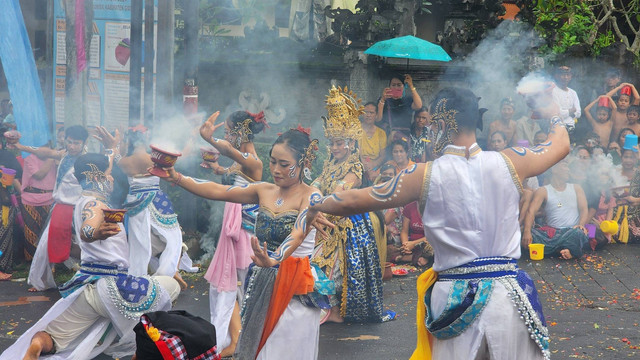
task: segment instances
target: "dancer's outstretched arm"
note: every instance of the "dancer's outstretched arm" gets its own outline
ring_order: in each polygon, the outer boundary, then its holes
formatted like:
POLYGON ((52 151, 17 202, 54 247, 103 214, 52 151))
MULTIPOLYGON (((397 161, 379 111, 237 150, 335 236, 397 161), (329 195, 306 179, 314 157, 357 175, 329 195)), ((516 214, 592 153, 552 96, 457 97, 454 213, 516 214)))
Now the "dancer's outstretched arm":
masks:
POLYGON ((422 163, 413 165, 403 170, 390 181, 370 187, 359 189, 353 189, 339 192, 326 196, 315 195, 311 197, 307 218, 308 223, 314 221, 320 212, 342 216, 347 216, 372 211, 403 206, 421 198, 425 173, 430 163, 422 163))
POLYGON ((275 187, 275 185, 267 183, 259 182, 242 185, 222 185, 214 182, 195 179, 181 174, 172 167, 164 169, 169 172, 170 177, 163 179, 173 183, 196 195, 209 199, 236 203, 251 204, 255 204, 259 203, 259 198, 258 194, 261 188, 271 187, 275 187))

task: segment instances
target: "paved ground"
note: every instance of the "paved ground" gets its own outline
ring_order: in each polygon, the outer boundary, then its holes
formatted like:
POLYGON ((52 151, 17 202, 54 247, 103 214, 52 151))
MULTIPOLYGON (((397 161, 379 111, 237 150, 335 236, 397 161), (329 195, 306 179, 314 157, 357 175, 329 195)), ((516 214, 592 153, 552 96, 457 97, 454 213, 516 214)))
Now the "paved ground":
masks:
MULTIPOLYGON (((520 260, 520 266, 527 270, 537 282, 551 336, 551 350, 553 359, 617 359, 640 358, 640 246, 628 245, 611 245, 606 249, 577 261, 563 261, 555 259, 547 259, 540 261, 520 260)), ((385 283, 385 307, 398 313, 397 320, 382 324, 329 324, 321 326, 320 350, 319 359, 340 359, 361 360, 384 359, 407 359, 412 352, 415 342, 415 309, 416 305, 415 282, 417 273, 401 278, 395 278, 385 283)), ((56 291, 49 291, 35 295, 26 291, 26 282, 6 282, 0 285, 0 349, 5 349, 36 320, 40 317, 59 296, 56 291)), ((208 318, 208 295, 206 282, 197 277, 190 281, 191 287, 180 296, 176 308, 186 309, 197 315, 208 318)))

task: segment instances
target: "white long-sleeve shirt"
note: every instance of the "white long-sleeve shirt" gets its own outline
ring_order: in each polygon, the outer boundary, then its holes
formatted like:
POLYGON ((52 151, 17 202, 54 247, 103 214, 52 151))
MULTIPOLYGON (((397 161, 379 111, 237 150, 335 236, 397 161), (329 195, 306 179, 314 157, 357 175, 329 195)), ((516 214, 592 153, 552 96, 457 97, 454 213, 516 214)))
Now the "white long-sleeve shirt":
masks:
POLYGON ((563 123, 567 125, 575 126, 575 119, 580 118, 581 114, 581 108, 579 99, 576 92, 572 88, 567 88, 567 90, 564 90, 556 86, 553 90, 552 94, 554 99, 560 108, 560 116, 563 120, 563 123), (570 115, 570 110, 575 107, 575 112, 573 116, 570 115))

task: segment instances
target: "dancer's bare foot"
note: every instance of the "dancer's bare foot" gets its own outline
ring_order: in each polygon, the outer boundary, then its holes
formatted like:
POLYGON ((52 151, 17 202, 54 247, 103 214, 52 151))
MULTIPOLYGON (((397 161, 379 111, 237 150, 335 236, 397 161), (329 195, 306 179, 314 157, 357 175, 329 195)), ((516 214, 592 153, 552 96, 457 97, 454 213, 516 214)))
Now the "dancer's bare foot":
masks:
POLYGON ((326 322, 342 323, 344 322, 344 318, 340 315, 340 310, 338 306, 333 306, 330 310, 329 314, 325 321, 326 322))
POLYGON ((11 279, 12 275, 12 274, 5 273, 0 271, 0 281, 7 281, 11 279))
POLYGON ((181 290, 185 291, 188 287, 188 284, 184 281, 179 272, 176 272, 174 275, 174 279, 180 284, 181 290))
POLYGON ((34 287, 29 288, 27 291, 30 292, 39 292, 39 290, 34 287))
POLYGON ((561 258, 568 260, 569 259, 573 258, 573 257, 568 249, 564 249, 560 251, 561 258))

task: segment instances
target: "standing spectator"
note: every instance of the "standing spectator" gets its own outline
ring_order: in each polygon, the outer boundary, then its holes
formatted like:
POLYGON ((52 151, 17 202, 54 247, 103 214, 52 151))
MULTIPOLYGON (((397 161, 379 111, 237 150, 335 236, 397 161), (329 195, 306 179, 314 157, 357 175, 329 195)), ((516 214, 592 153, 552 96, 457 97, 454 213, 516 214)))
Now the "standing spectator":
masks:
MULTIPOLYGON (((15 219, 20 209, 14 206, 15 193, 19 193, 20 185, 19 179, 22 179, 22 169, 15 157, 11 152, 4 149, 5 143, 5 138, 0 135, 0 167, 8 168, 16 172, 14 180, 10 183, 4 183, 0 184, 0 250, 0 281, 5 281, 10 279, 12 275, 8 273, 13 268, 14 244, 13 232, 15 219)), ((4 133, 7 129, 0 126, 0 134, 4 133)))
POLYGON ((392 140, 403 137, 408 137, 411 120, 413 111, 420 109, 423 105, 420 96, 416 90, 410 75, 406 74, 404 76, 396 75, 390 79, 389 86, 383 90, 382 96, 379 100, 376 118, 376 122, 382 122, 381 127, 386 129, 392 140), (407 92, 405 88, 405 83, 409 87, 407 92))
POLYGON ((505 134, 506 138, 506 146, 513 146, 515 141, 517 124, 513 119, 515 111, 515 104, 511 98, 503 98, 500 104, 500 118, 490 123, 489 128, 489 140, 496 131, 500 131, 505 134))
POLYGON ((360 157, 368 178, 371 182, 377 177, 380 172, 380 167, 386 158, 385 153, 387 142, 387 137, 385 132, 379 127, 375 125, 376 115, 376 105, 373 101, 364 105, 364 113, 361 119, 361 123, 363 131, 362 137, 360 141, 360 157))
POLYGON ((535 192, 525 219, 522 241, 525 246, 532 243, 541 243, 545 245, 544 250, 544 255, 558 255, 564 259, 578 258, 582 256, 584 247, 589 243, 584 226, 588 219, 588 210, 586 196, 580 185, 567 183, 569 176, 569 169, 568 162, 565 158, 551 169, 551 184, 540 188, 535 192), (545 207, 546 223, 543 227, 534 226, 534 218, 541 206, 545 207))
POLYGON ((602 85, 599 89, 593 89, 591 97, 593 99, 597 99, 601 95, 605 95, 620 84, 622 79, 620 70, 615 68, 609 68, 605 74, 605 76, 602 85))
POLYGON ((25 258, 28 262, 33 258, 38 242, 40 234, 44 226, 53 202, 52 194, 56 179, 56 167, 54 159, 41 159, 32 153, 24 159, 24 170, 22 180, 22 212, 25 222, 24 231, 25 239, 24 250, 25 258))
POLYGON ((616 106, 614 101, 609 96, 601 96, 593 101, 585 107, 585 116, 591 125, 594 131, 599 137, 599 144, 606 147, 609 143, 613 124, 611 120, 612 111, 616 111, 616 106), (596 111, 596 118, 592 117, 591 110, 596 103, 598 104, 596 111))
POLYGON ((573 129, 577 118, 580 118, 581 114, 581 108, 579 99, 576 92, 568 86, 572 78, 572 72, 570 66, 563 65, 556 68, 554 76, 555 80, 557 86, 552 90, 554 99, 560 108, 560 115, 569 130, 573 129))
POLYGON ((431 148, 430 143, 435 140, 430 127, 431 119, 428 111, 426 108, 422 107, 415 112, 413 121, 411 125, 411 130, 410 134, 411 142, 411 160, 418 163, 423 163, 427 161, 429 149, 431 148))
MULTIPOLYGON (((638 105, 640 102, 640 96, 634 86, 628 83, 623 83, 618 86, 607 93, 606 95, 615 99, 615 95, 619 92, 616 101, 617 110, 612 112, 612 124, 613 122, 612 136, 615 136, 622 129, 627 127, 627 111, 630 105, 638 105)), ((620 143, 621 146, 624 146, 620 143)))
POLYGON ((17 126, 13 115, 13 106, 11 100, 5 99, 4 101, 3 99, 1 106, 2 116, 0 116, 1 119, 2 117, 2 124, 6 126, 10 130, 16 130, 17 126))

